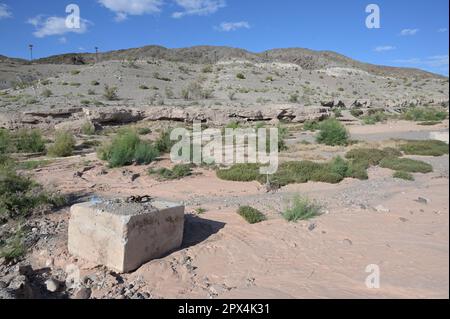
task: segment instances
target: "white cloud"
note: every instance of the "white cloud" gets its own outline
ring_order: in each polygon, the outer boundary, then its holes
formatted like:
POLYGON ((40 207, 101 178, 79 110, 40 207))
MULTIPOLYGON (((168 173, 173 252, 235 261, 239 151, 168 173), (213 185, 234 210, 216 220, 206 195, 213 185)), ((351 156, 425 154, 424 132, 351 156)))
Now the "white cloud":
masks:
POLYGON ((153 14, 161 12, 161 7, 163 4, 163 0, 98 0, 98 2, 108 9, 112 11, 116 14, 115 21, 119 22, 127 19, 129 15, 136 15, 153 14))
POLYGON ((407 64, 419 66, 424 66, 436 68, 447 67, 448 69, 449 63, 449 55, 447 54, 445 55, 441 55, 431 56, 421 59, 423 58, 415 58, 405 59, 395 60, 394 62, 402 64, 407 64))
POLYGON ((419 29, 403 29, 400 33, 401 36, 412 36, 416 35, 419 31, 419 29))
POLYGON ((203 16, 215 13, 220 9, 226 7, 226 0, 174 0, 178 5, 183 8, 183 11, 174 12, 172 15, 173 18, 180 18, 189 15, 199 15, 203 16))
POLYGON ((375 48, 376 53, 377 52, 380 52, 391 51, 396 49, 396 47, 387 45, 385 46, 379 46, 375 48))
POLYGON ((66 17, 58 17, 54 16, 45 18, 44 16, 39 15, 26 21, 37 29, 33 33, 34 37, 42 38, 47 36, 62 35, 68 33, 73 33, 82 34, 88 31, 88 26, 92 24, 90 21, 84 19, 80 19, 80 28, 70 28, 66 26, 66 17))
POLYGON ((438 29, 438 31, 439 33, 443 33, 448 32, 448 29, 446 28, 442 28, 438 29))
POLYGON ((7 4, 0 3, 0 20, 13 17, 12 16, 12 14, 10 10, 9 6, 5 5, 7 4))
POLYGON ((249 23, 245 21, 240 21, 242 22, 224 22, 219 25, 221 26, 216 27, 217 30, 225 32, 236 31, 236 30, 244 28, 245 29, 250 29, 251 27, 249 23))

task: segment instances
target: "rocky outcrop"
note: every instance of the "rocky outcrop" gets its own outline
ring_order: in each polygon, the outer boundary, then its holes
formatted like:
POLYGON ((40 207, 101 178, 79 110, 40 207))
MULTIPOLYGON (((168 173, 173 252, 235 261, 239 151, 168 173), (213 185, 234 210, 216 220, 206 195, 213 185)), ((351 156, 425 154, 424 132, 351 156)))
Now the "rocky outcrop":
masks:
POLYGON ((130 108, 94 109, 89 109, 87 108, 83 110, 86 118, 92 122, 97 124, 106 125, 115 125, 126 124, 136 122, 141 120, 145 117, 143 111, 130 108))

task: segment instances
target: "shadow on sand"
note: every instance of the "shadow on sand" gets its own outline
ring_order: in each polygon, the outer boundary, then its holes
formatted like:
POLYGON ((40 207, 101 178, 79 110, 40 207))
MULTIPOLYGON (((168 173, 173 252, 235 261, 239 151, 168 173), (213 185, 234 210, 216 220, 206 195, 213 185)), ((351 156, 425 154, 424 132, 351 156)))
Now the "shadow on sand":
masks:
POLYGON ((185 249, 198 244, 206 240, 211 236, 219 232, 227 224, 211 220, 204 219, 198 216, 190 214, 185 216, 184 234, 183 241, 181 249, 185 249))

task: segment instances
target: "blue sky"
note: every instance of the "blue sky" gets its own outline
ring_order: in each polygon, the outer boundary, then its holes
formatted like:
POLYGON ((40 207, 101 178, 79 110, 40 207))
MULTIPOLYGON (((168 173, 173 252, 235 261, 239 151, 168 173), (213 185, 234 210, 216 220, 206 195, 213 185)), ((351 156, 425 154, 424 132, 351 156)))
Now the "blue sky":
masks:
POLYGON ((28 58, 28 44, 33 43, 35 57, 71 52, 92 52, 96 45, 103 51, 157 44, 171 48, 198 45, 222 45, 242 48, 257 52, 273 48, 300 47, 318 50, 331 50, 365 62, 378 64, 421 68, 432 72, 448 75, 449 21, 449 0, 377 0, 314 0, 309 1, 291 0, 82 0, 75 1, 47 0, 34 1, 24 0, 0 0, 0 55, 28 58), (65 26, 66 8, 70 4, 77 4, 81 12, 81 29, 70 29, 65 26), (369 30, 366 25, 366 5, 376 3, 380 9, 381 28, 369 30))

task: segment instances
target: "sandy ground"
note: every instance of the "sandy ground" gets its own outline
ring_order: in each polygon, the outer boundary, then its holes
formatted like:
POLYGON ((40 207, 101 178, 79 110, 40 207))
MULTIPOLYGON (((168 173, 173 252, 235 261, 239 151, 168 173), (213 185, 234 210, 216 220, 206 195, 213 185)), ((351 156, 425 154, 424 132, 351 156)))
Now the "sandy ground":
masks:
MULTIPOLYGON (((392 179, 392 171, 380 168, 370 168, 368 181, 348 179, 337 185, 314 183, 287 186, 275 193, 268 193, 257 183, 238 183, 218 180, 213 171, 198 169, 195 175, 178 181, 160 182, 145 173, 148 167, 132 167, 104 171, 104 165, 92 154, 82 159, 91 161, 91 168, 80 178, 73 175, 79 168, 80 158, 58 161, 35 172, 36 178, 45 185, 51 185, 67 193, 75 193, 86 198, 95 194, 105 196, 148 195, 186 203, 187 214, 183 248, 167 257, 145 264, 135 272, 124 276, 127 281, 133 282, 154 298, 449 298, 449 183, 448 179, 449 157, 417 157, 434 165, 434 174, 415 174, 416 181, 410 182, 392 179), (280 214, 287 200, 295 194, 301 194, 317 200, 324 206, 327 213, 313 220, 296 223, 287 223, 280 214), (261 210, 268 216, 268 221, 249 226, 236 212, 237 206, 249 204, 261 210), (379 289, 366 288, 366 266, 379 265, 381 285, 379 289), (203 207, 208 211, 200 215, 195 214, 195 208, 203 207), (141 175, 134 182, 130 176, 136 173, 141 175), (428 203, 418 202, 419 196, 428 199, 428 203), (380 204, 387 211, 381 212, 376 209, 380 204)), ((82 268, 84 273, 95 273, 99 269, 67 255, 65 233, 51 250, 42 249, 34 251, 35 263, 42 264, 51 255, 61 267, 70 263, 82 268)), ((369 134, 385 133, 387 126, 382 124, 363 128, 369 134)), ((391 126, 394 132, 415 131, 416 127, 400 124, 391 126)), ((50 217, 68 221, 69 211, 65 210, 50 217)), ((93 291, 93 297, 104 297, 108 289, 102 288, 93 291)), ((360 132, 361 128, 353 127, 352 133, 360 132)), ((168 160, 156 165, 168 166, 168 160)))

